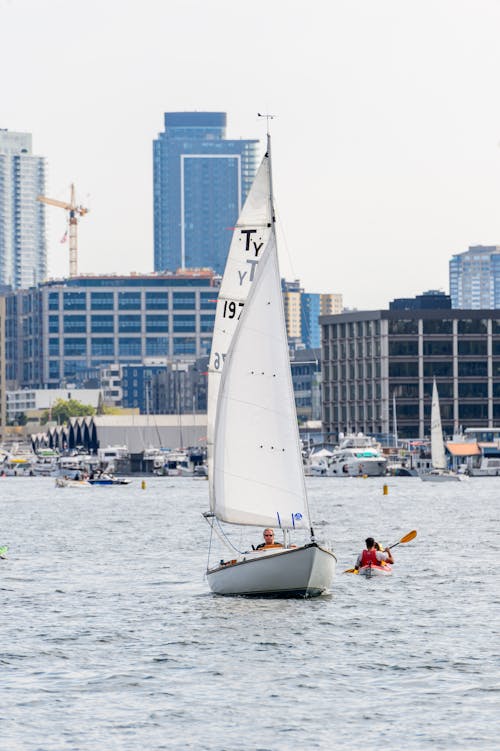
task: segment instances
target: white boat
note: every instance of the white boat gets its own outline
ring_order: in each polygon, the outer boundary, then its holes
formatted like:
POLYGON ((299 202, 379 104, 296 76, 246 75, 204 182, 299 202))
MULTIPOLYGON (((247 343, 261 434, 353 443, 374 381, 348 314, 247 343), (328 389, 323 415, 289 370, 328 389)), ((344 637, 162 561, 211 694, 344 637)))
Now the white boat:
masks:
POLYGON ((466 475, 460 475, 453 471, 447 468, 441 420, 439 398, 435 378, 433 382, 431 413, 431 458, 432 468, 430 472, 420 475, 422 481, 435 482, 461 481, 462 479, 466 479, 466 475))
POLYGON ((67 477, 57 477, 55 483, 56 487, 67 487, 74 488, 91 487, 91 483, 86 480, 77 480, 67 477))
POLYGON ((372 437, 360 433, 351 435, 345 437, 327 460, 328 465, 326 476, 348 477, 359 476, 379 477, 385 475, 387 470, 387 458, 382 454, 380 444, 372 437))
POLYGON ((204 515, 217 533, 215 521, 255 527, 279 527, 283 532, 283 546, 267 546, 260 550, 242 553, 231 550, 230 558, 207 568, 207 580, 212 591, 220 595, 273 596, 317 596, 328 590, 334 577, 336 558, 330 550, 316 542, 310 520, 292 383, 275 234, 269 140, 268 147, 235 228, 218 299, 209 369, 208 428, 208 465, 211 511, 204 515), (305 544, 292 546, 290 536, 295 531, 310 536, 305 544))

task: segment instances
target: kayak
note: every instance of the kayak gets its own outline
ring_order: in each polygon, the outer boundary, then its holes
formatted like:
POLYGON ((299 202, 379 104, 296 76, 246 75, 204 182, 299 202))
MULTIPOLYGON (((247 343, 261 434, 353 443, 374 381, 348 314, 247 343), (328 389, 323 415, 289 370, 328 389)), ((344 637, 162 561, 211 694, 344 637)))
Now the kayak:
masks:
POLYGON ((365 578, 370 578, 374 576, 385 576, 392 575, 392 566, 387 564, 385 565, 370 565, 364 566, 359 569, 358 574, 367 577, 365 578))

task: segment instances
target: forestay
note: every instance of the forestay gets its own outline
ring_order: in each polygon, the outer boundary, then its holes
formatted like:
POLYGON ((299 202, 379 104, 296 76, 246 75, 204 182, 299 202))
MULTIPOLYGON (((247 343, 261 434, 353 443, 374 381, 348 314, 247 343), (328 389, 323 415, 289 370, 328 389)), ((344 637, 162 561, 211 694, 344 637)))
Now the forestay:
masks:
POLYGON ((270 196, 270 162, 267 152, 262 161, 235 227, 219 292, 214 325, 211 353, 208 370, 208 400, 207 431, 208 467, 211 507, 213 511, 213 448, 215 417, 221 376, 225 358, 244 305, 253 282, 257 266, 267 245, 272 228, 272 208, 270 196))
POLYGON ((290 367, 275 237, 273 232, 261 261, 241 319, 228 352, 221 381, 214 438, 214 512, 220 520, 237 524, 309 528, 309 523, 305 485, 290 367))

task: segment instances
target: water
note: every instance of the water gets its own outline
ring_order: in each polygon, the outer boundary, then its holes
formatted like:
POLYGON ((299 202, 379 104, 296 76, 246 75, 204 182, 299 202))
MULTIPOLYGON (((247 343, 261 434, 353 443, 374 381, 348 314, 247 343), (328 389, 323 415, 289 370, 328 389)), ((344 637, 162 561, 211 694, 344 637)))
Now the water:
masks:
MULTIPOLYGON (((499 586, 499 480, 489 478, 434 485, 413 478, 347 479, 310 478, 309 486, 318 537, 334 540, 338 561, 338 573, 332 595, 309 601, 252 600, 213 597, 203 579, 209 530, 201 515, 207 504, 207 481, 159 478, 120 487, 54 489, 54 479, 4 478, 0 480, 0 544, 9 544, 8 560, 0 561, 1 632, 0 651, 0 747, 9 751, 155 751, 161 749, 208 751, 279 751, 296 748, 350 750, 374 745, 402 749, 498 749, 500 681, 499 586), (340 572, 351 566, 368 533, 388 545, 416 527, 418 539, 395 549, 396 571, 393 577, 366 580, 340 572), (385 481, 390 488, 387 497, 381 492, 385 481)), ((252 534, 245 544, 261 541, 252 534)))

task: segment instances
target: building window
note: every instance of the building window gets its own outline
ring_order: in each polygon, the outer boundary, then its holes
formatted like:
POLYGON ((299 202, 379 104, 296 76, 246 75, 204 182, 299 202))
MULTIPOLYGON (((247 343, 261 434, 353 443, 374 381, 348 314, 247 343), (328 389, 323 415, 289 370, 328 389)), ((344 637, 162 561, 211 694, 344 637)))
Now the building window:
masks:
POLYGON ((114 293, 110 292, 91 292, 91 310, 113 310, 114 306, 114 293))
POLYGON ((50 315, 48 318, 48 327, 49 333, 59 333, 59 316, 55 315, 50 315))
POLYGON ((114 315, 91 315, 91 333, 114 333, 114 315))
POLYGON ((114 356, 114 340, 111 338, 95 338, 91 340, 91 352, 92 356, 114 356))
POLYGON ((458 351, 459 355, 470 356, 487 356, 487 342, 484 340, 471 340, 473 341, 465 340, 458 340, 458 351))
POLYGON ((151 333, 159 332, 168 333, 168 315, 146 315, 146 332, 151 333))
POLYGON ((168 293, 164 292, 146 292, 146 310, 168 310, 168 293))
POLYGON ((134 357, 141 356, 141 338, 137 337, 123 337, 119 339, 119 357, 126 357, 130 356, 134 357))
POLYGON ((59 293, 57 292, 51 292, 48 296, 48 309, 51 310, 59 310, 59 293))
POLYGON ((459 377, 476 377, 478 376, 483 377, 487 376, 487 361, 481 361, 479 362, 458 362, 458 373, 459 377))
POLYGON ((465 383, 459 383, 458 390, 459 398, 478 398, 487 399, 488 395, 487 382, 479 383, 465 383))
POLYGON ((407 363, 403 362, 401 363, 397 363, 391 362, 389 365, 389 378, 418 378, 418 363, 416 362, 407 363))
POLYGON ((173 328, 174 332, 196 332, 196 319, 195 315, 174 315, 173 328))
POLYGON ((82 338, 65 338, 64 341, 64 357, 71 357, 86 356, 86 339, 82 338))
POLYGON ((418 320, 389 320, 389 334, 418 334, 418 320))
POLYGON ((176 337, 173 342, 174 348, 173 355, 189 354, 196 354, 196 340, 193 338, 176 337))
POLYGON ((49 356, 54 356, 58 358, 60 349, 59 348, 59 339, 57 338, 49 338, 49 356))
POLYGON ((86 315, 74 315, 70 316, 64 315, 64 333, 86 333, 86 315))
POLYGON ((396 356, 414 357, 418 356, 418 343, 416 340, 408 341, 394 340, 389 342, 389 356, 397 357, 396 356))
POLYGON ((195 310, 195 292, 173 292, 173 304, 174 310, 195 310))
POLYGON ((204 310, 211 309, 215 309, 216 307, 218 294, 215 290, 208 292, 200 292, 200 309, 204 310))
POLYGON ((49 360, 49 378, 52 379, 59 379, 60 377, 60 373, 59 360, 49 360))
POLYGON ((200 331, 204 333, 209 332, 210 334, 213 330, 215 320, 215 316, 211 315, 200 315, 200 331))
POLYGON ((86 292, 63 292, 64 306, 64 310, 86 310, 86 292))
POLYGON ((464 319, 458 321, 458 334, 483 334, 487 333, 487 325, 486 321, 477 319, 464 319))
POLYGON ((168 356, 169 352, 169 342, 168 337, 147 337, 145 341, 146 343, 146 356, 152 357, 157 356, 163 357, 168 356))
POLYGON ((423 334, 439 334, 448 335, 453 333, 453 324, 452 320, 429 320, 423 319, 423 334))
POLYGON ((453 356, 453 341, 444 341, 436 340, 430 341, 428 340, 423 342, 423 352, 424 356, 453 356))
POLYGON ((141 315, 120 315, 119 320, 119 331, 129 333, 141 333, 141 315))
POLYGON ((424 377, 428 378, 439 377, 447 377, 451 378, 453 375, 453 367, 452 362, 434 362, 424 362, 424 377))
POLYGON ((120 310, 141 310, 141 292, 119 292, 118 298, 118 306, 120 310))

